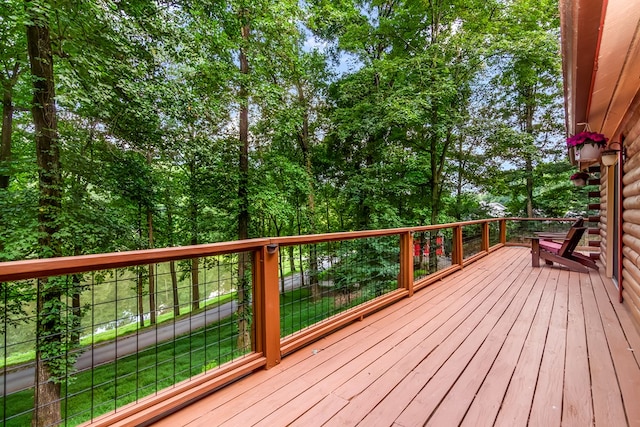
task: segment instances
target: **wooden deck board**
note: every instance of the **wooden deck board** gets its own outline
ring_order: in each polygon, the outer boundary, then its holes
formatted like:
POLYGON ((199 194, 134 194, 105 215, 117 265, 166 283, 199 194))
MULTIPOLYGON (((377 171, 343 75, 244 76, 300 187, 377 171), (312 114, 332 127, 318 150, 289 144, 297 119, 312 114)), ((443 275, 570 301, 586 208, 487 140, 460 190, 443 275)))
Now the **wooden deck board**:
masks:
MULTIPOLYGON (((620 321, 616 314, 611 302, 606 300, 606 292, 604 288, 604 284, 598 278, 594 280, 593 289, 601 318, 612 360, 615 367, 618 383, 624 399, 630 402, 636 402, 640 401, 640 372, 638 369, 638 364, 630 345, 621 326, 620 321)), ((640 425, 640 406, 636 404, 626 405, 625 410, 628 422, 632 425, 640 425)), ((632 331, 631 335, 635 335, 632 331)))
MULTIPOLYGON (((585 324, 581 292, 569 292, 569 300, 567 326, 566 357, 564 376, 562 419, 564 425, 580 427, 593 424, 593 412, 589 378, 583 373, 588 372, 589 364, 587 348, 585 324)), ((571 272, 571 283, 581 282, 579 275, 571 272)), ((588 286, 587 282, 580 285, 588 286)))
MULTIPOLYGON (((354 370, 331 373, 343 381, 342 385, 337 388, 334 393, 345 400, 350 400, 349 410, 350 414, 359 407, 354 398, 361 395, 363 391, 362 387, 371 383, 373 379, 385 374, 389 367, 394 365, 400 355, 409 354, 417 348, 418 356, 405 359, 411 362, 409 369, 415 366, 415 359, 420 360, 425 349, 418 346, 433 333, 433 329, 428 326, 430 322, 442 323, 438 319, 446 319, 451 317, 451 311, 457 311, 479 294, 489 292, 491 288, 484 288, 479 285, 483 282, 470 280, 470 286, 460 287, 465 293, 459 291, 453 304, 436 304, 426 311, 424 309, 407 313, 402 310, 397 310, 402 315, 403 323, 384 326, 385 338, 379 340, 377 347, 383 350, 384 354, 375 351, 365 359, 356 359, 348 363, 354 370), (353 377, 349 375, 359 370, 353 377)), ((300 398, 285 405, 280 412, 286 412, 288 416, 294 411, 298 411, 307 405, 323 397, 315 387, 302 394, 300 398)), ((264 420, 267 426, 274 418, 270 416, 264 420)), ((368 407, 360 410, 362 416, 367 415, 368 407)), ((374 392, 380 394, 382 388, 373 387, 374 392)), ((369 404, 373 401, 370 396, 363 400, 369 404)), ((430 338, 436 343, 440 342, 441 338, 430 338)), ((340 414, 336 420, 343 418, 345 414, 340 414)), ((346 419, 353 419, 353 415, 349 414, 346 419)), ((495 274, 502 274, 496 270, 495 274)), ((361 398, 356 400, 363 402, 361 398)))
POLYGON ((528 248, 509 247, 500 250, 378 313, 350 325, 284 358, 278 367, 255 373, 156 422, 155 426, 261 425, 266 426, 294 425, 307 426, 325 425, 402 426, 424 425, 546 425, 640 425, 640 408, 636 403, 640 397, 640 336, 625 308, 617 302, 617 292, 610 280, 601 278, 597 272, 576 273, 553 267, 532 268, 528 248))
MULTIPOLYGON (((524 324, 513 331, 507 339, 511 339, 503 348, 486 376, 472 403, 469 407, 462 421, 462 426, 489 426, 493 424, 502 405, 503 400, 527 340, 535 341, 536 324, 548 320, 544 310, 540 310, 541 300, 545 294, 545 285, 535 287, 536 293, 532 293, 528 302, 528 308, 534 312, 533 323, 530 317, 526 317, 528 310, 524 312, 523 317, 518 321, 524 324)), ((548 283, 548 279, 551 269, 532 269, 530 275, 538 272, 540 276, 532 276, 542 284, 548 283)), ((546 297, 551 299, 552 293, 547 290, 546 297)))
MULTIPOLYGON (((518 355, 531 325, 530 319, 534 315, 544 287, 533 287, 532 285, 540 276, 541 269, 535 269, 528 272, 522 290, 525 297, 518 308, 517 317, 504 325, 505 330, 494 329, 487 340, 445 397, 429 420, 428 425, 436 426, 449 425, 459 425, 462 421, 483 384, 488 386, 487 377, 496 386, 488 391, 488 396, 495 396, 496 400, 490 413, 479 414, 474 423, 479 426, 482 421, 490 425, 493 421, 517 359, 504 363, 504 355, 518 355), (503 384, 502 388, 497 384, 503 384)), ((483 408, 489 402, 484 401, 479 408, 483 408)))
MULTIPOLYGON (((330 378, 316 378, 317 381, 323 380, 318 385, 310 388, 267 417, 261 420, 260 425, 271 425, 280 418, 284 423, 297 412, 323 398, 326 394, 326 382, 337 381, 342 385, 331 384, 330 390, 336 387, 334 393, 345 400, 350 400, 361 393, 363 384, 370 384, 372 378, 382 375, 397 359, 399 354, 403 354, 419 345, 433 330, 425 326, 425 322, 433 321, 436 317, 449 316, 448 311, 455 310, 473 295, 472 289, 468 289, 463 293, 459 292, 453 305, 438 304, 429 304, 432 308, 425 313, 424 309, 407 312, 400 310, 398 314, 403 314, 401 321, 391 324, 384 319, 386 326, 380 330, 380 335, 368 338, 377 343, 376 348, 366 352, 330 374, 330 378)), ((480 286, 481 281, 472 281, 468 282, 478 290, 485 291, 480 286)), ((349 404, 350 408, 354 408, 354 404, 349 404)), ((461 286, 460 290, 466 289, 461 286)))
MULTIPOLYGON (((482 316, 477 326, 453 352, 444 364, 440 365, 437 372, 425 385, 416 397, 397 419, 398 423, 402 425, 423 425, 449 391, 460 378, 466 367, 471 363, 473 358, 491 338, 500 339, 508 332, 508 327, 512 325, 528 294, 528 290, 521 286, 522 282, 518 283, 517 277, 511 277, 504 282, 508 284, 506 292, 498 296, 500 297, 487 313, 476 312, 482 316)), ((488 346, 492 346, 494 342, 489 342, 488 346)), ((427 360, 422 363, 432 363, 427 360)), ((482 360, 478 358, 474 360, 482 360)))
POLYGON ((515 288, 509 289, 510 280, 506 280, 511 272, 507 271, 500 271, 497 277, 501 284, 493 289, 485 287, 475 300, 475 304, 464 305, 467 310, 453 310, 448 321, 439 330, 420 345, 419 350, 427 353, 411 354, 395 365, 393 373, 398 376, 408 375, 404 378, 398 378, 394 381, 390 381, 386 378, 373 384, 369 392, 359 395, 357 403, 368 410, 355 414, 349 406, 343 409, 338 416, 346 420, 355 419, 365 415, 361 425, 388 425, 392 422, 420 391, 428 380, 432 377, 451 355, 478 325, 493 306, 498 302, 505 291, 515 292, 515 288), (381 395, 381 390, 388 388, 393 385, 394 387, 375 408, 368 409, 378 402, 371 394, 381 395))
POLYGON ((569 271, 561 271, 558 280, 551 317, 537 383, 529 419, 531 425, 547 426, 560 425, 562 411, 562 397, 565 360, 567 326, 568 286, 569 271))
POLYGON ((585 312, 585 325, 587 333, 587 339, 590 362, 590 366, 595 423, 599 425, 625 425, 626 421, 619 387, 616 377, 615 369, 607 343, 605 333, 599 313, 593 288, 589 286, 582 286, 583 304, 585 312))
MULTIPOLYGON (((246 419, 246 417, 268 416, 274 408, 269 397, 262 399, 265 393, 279 396, 284 406, 286 398, 295 399, 296 385, 291 385, 289 390, 285 390, 292 382, 303 376, 307 378, 310 386, 325 378, 328 372, 332 374, 344 364, 358 367, 357 358, 363 354, 367 357, 372 357, 371 353, 367 355, 369 345, 379 344, 385 337, 393 335, 401 339, 414 333, 418 325, 411 325, 414 316, 423 317, 426 309, 428 317, 447 310, 446 298, 464 302, 465 296, 474 295, 469 291, 474 288, 481 289, 482 281, 474 280, 478 272, 470 270, 456 274, 466 286, 448 287, 440 285, 424 295, 407 301, 402 310, 379 312, 357 323, 368 323, 370 329, 366 335, 351 335, 346 346, 340 341, 326 343, 334 334, 308 347, 317 351, 311 364, 297 364, 288 368, 267 384, 265 389, 249 386, 250 382, 241 382, 233 385, 232 399, 225 400, 224 405, 216 412, 217 425, 232 419, 234 424, 248 425, 259 420, 246 419), (243 417, 238 414, 251 408, 243 417), (309 377, 316 375, 315 380, 309 377), (278 393, 281 388, 284 393, 278 393)), ((208 425, 206 418, 188 425, 208 425)), ((311 389, 309 393, 319 401, 323 396, 313 394, 311 389)), ((295 353, 311 354, 313 350, 301 351, 295 353)), ((506 256, 505 261, 514 259, 506 256)), ((483 290, 490 293, 490 287, 483 290)), ((334 378, 343 378, 334 374, 334 378)), ((338 333, 344 334, 344 329, 338 333)), ((424 323, 422 319, 418 324, 424 323)))
MULTIPOLYGON (((495 425, 502 426, 515 426, 527 424, 544 349, 544 345, 548 331, 556 288, 558 271, 551 270, 545 283, 545 288, 529 335, 527 339, 504 397, 503 402, 497 416, 495 425)), ((484 405, 480 400, 479 405, 484 405)))

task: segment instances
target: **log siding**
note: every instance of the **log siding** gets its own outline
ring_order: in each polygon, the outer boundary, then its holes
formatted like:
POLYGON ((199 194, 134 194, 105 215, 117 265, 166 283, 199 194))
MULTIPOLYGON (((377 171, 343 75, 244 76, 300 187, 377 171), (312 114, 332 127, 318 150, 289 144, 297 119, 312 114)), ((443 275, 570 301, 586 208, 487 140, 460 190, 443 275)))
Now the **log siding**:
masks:
POLYGON ((622 211, 622 222, 621 226, 623 231, 621 261, 622 265, 622 295, 624 304, 628 307, 636 322, 636 326, 640 327, 640 94, 630 107, 624 122, 622 136, 623 142, 626 152, 626 157, 623 168, 622 211))

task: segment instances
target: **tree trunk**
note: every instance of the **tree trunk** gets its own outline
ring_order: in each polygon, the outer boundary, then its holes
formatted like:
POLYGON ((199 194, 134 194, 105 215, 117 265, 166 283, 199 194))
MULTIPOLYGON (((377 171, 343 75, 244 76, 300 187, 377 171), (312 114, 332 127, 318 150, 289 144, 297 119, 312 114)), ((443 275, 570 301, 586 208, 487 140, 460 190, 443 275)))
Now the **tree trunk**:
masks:
MULTIPOLYGON (((196 179, 195 175, 196 169, 195 160, 192 159, 189 165, 190 175, 190 211, 189 209, 191 232, 191 236, 190 245, 198 245, 198 213, 199 206, 196 199, 195 180, 196 179)), ((199 278, 199 258, 195 258, 191 260, 191 282, 192 294, 191 307, 192 311, 197 311, 200 307, 199 278)))
POLYGON ((82 274, 74 274, 72 277, 72 324, 73 328, 71 332, 70 338, 73 345, 79 345, 80 341, 80 328, 81 326, 80 321, 82 312, 81 305, 81 295, 83 288, 81 284, 82 274))
POLYGON ((143 271, 141 265, 137 269, 137 282, 136 286, 137 296, 138 318, 140 328, 144 328, 144 304, 143 295, 144 289, 143 285, 144 279, 143 271))
MULTIPOLYGON (((527 215, 530 219, 534 217, 534 211, 533 188, 534 190, 533 173, 534 167, 532 158, 530 154, 527 154, 525 167, 526 183, 526 203, 527 215)), ((527 95, 526 99, 528 100, 525 109, 525 132, 530 135, 534 135, 533 121, 535 109, 535 87, 528 87, 524 90, 527 95)))
MULTIPOLYGON (((139 325, 141 328, 144 327, 144 276, 141 265, 136 268, 136 283, 137 305, 137 312, 139 325)), ((139 242, 142 242, 142 237, 143 233, 141 220, 142 208, 141 202, 138 202, 138 213, 137 217, 138 223, 138 236, 139 242)))
MULTIPOLYGON (((249 147, 248 128, 249 98, 247 84, 242 78, 239 93, 240 102, 239 123, 239 144, 240 148, 239 159, 239 177, 238 198, 239 202, 238 223, 238 236, 240 240, 249 238, 248 184, 248 151, 249 147)), ((251 285, 248 280, 246 272, 250 267, 250 261, 247 253, 243 252, 238 254, 238 307, 237 311, 238 321, 238 330, 237 347, 240 351, 251 349, 251 344, 249 311, 251 285)), ((249 74, 249 66, 246 54, 246 48, 249 42, 250 30, 248 11, 244 9, 239 12, 242 22, 241 33, 243 45, 240 50, 239 58, 240 66, 240 73, 245 76, 249 74)))
POLYGON ((12 155, 12 142, 13 116, 14 110, 12 96, 12 91, 10 87, 5 87, 3 91, 2 118, 3 117, 1 134, 0 157, 0 189, 7 189, 9 184, 12 155))
MULTIPOLYGON (((61 172, 55 101, 55 90, 51 41, 47 18, 27 1, 26 6, 29 24, 26 28, 28 52, 34 91, 32 113, 34 126, 39 180, 39 207, 38 212, 40 257, 62 256, 60 243, 56 238, 59 228, 61 205, 61 172)), ((55 333, 61 319, 45 312, 45 307, 57 306, 61 304, 62 289, 51 278, 38 279, 36 307, 37 307, 36 332, 37 336, 34 402, 33 426, 57 425, 61 419, 60 399, 61 391, 60 384, 49 380, 54 374, 49 364, 50 357, 59 357, 62 337, 55 333)))
POLYGON ((191 261, 191 277, 192 299, 192 303, 191 307, 192 311, 197 311, 200 307, 199 281, 199 258, 193 258, 191 261))
MULTIPOLYGON (((438 151, 438 145, 439 139, 436 132, 432 130, 430 137, 430 163, 431 183, 430 187, 431 195, 431 213, 430 224, 434 225, 439 223, 440 200, 442 181, 441 171, 439 167, 439 160, 441 160, 438 151)), ((435 233, 430 231, 428 240, 430 245, 429 258, 429 273, 433 273, 437 271, 437 257, 436 252, 431 248, 431 243, 435 238, 435 233)), ((431 126, 437 129, 438 121, 438 111, 436 106, 432 110, 431 126)), ((445 156, 443 151, 442 156, 445 156)))
POLYGON ((173 303, 173 309, 174 317, 180 316, 180 309, 178 289, 178 285, 177 274, 176 270, 175 261, 171 260, 169 265, 170 267, 170 273, 172 285, 173 303))
MULTIPOLYGON (((249 143, 248 132, 249 124, 248 119, 249 107, 248 90, 243 78, 240 88, 239 95, 240 101, 239 124, 239 171, 240 179, 238 191, 239 206, 238 221, 238 235, 239 239, 247 239, 249 234, 248 231, 249 222, 248 201, 248 155, 249 143)), ((246 55, 245 48, 241 48, 239 57, 241 74, 248 75, 249 71, 248 59, 246 55)), ((250 30, 248 22, 241 28, 242 38, 245 45, 248 44, 250 30)), ((246 19, 246 11, 242 11, 241 16, 246 19)))
MULTIPOLYGON (((173 300, 173 309, 174 317, 178 317, 180 314, 180 309, 178 289, 178 284, 176 268, 175 261, 171 260, 169 264, 172 288, 173 300)), ((172 246, 174 245, 173 233, 173 216, 172 212, 173 208, 171 196, 170 194, 167 194, 166 202, 167 212, 167 226, 169 238, 169 245, 172 246)))
MULTIPOLYGON (((285 277, 284 272, 283 257, 279 255, 278 260, 279 276, 281 289, 281 293, 285 293, 285 277)), ((282 226, 279 226, 277 220, 274 216, 270 216, 272 221, 275 229, 276 236, 279 237, 281 233, 282 226)))
MULTIPOLYGON (((305 271, 303 257, 303 246, 299 246, 299 254, 300 276, 300 287, 305 289, 305 271)), ((298 235, 302 235, 301 227, 300 208, 301 207, 297 206, 297 223, 298 235)))
POLYGON ((463 150, 463 137, 458 137, 458 148, 457 152, 458 160, 458 167, 456 181, 456 199, 455 220, 459 222, 462 216, 462 198, 463 190, 462 192, 463 182, 463 172, 465 165, 464 155, 463 150))
MULTIPOLYGON (((152 325, 156 324, 156 304, 155 297, 156 299, 155 278, 155 264, 148 264, 149 274, 149 295, 150 317, 150 324, 152 325)), ((147 222, 148 236, 149 248, 154 248, 153 223, 153 215, 151 203, 147 207, 147 222)), ((152 160, 151 152, 147 151, 147 163, 150 168, 152 160)))
POLYGON ((283 294, 285 293, 285 280, 283 266, 283 257, 279 257, 278 262, 279 266, 280 284, 280 293, 283 294))
MULTIPOLYGON (((153 325, 156 323, 156 305, 155 272, 155 264, 148 264, 149 274, 149 294, 150 316, 150 324, 153 325)), ((153 230, 151 210, 148 210, 149 243, 151 249, 153 247, 153 230)))
POLYGON ((526 179, 526 205, 527 215, 530 219, 534 217, 533 194, 534 185, 533 178, 533 162, 529 156, 526 160, 525 171, 526 179))
MULTIPOLYGON (((298 99, 303 109, 303 118, 301 131, 297 134, 302 151, 304 164, 308 182, 308 191, 307 204, 309 215, 309 224, 310 228, 309 233, 316 234, 315 209, 315 194, 313 184, 314 180, 310 144, 309 117, 308 103, 302 86, 299 81, 297 84, 298 99)), ((312 301, 317 301, 321 298, 321 294, 318 281, 318 264, 317 249, 316 245, 311 245, 309 254, 310 258, 310 271, 309 271, 312 296, 312 301)), ((305 274, 302 270, 301 275, 305 274)))
POLYGON ((287 247, 289 262, 290 266, 290 270, 293 274, 294 273, 298 270, 296 270, 295 259, 294 250, 294 246, 289 246, 287 247))

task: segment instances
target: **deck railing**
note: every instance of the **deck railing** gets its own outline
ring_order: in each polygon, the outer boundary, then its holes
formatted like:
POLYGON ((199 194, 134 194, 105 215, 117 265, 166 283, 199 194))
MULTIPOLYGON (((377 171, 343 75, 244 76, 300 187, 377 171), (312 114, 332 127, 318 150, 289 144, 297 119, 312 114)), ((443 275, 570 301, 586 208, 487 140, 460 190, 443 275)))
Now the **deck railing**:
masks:
POLYGON ((116 422, 140 423, 172 410, 256 369, 274 367, 283 356, 345 325, 401 299, 511 242, 521 243, 534 231, 557 231, 556 223, 566 229, 571 220, 501 218, 410 228, 257 239, 203 245, 73 257, 0 263, 0 283, 5 306, 0 325, 3 333, 1 399, 3 425, 30 425, 40 403, 34 392, 35 346, 43 337, 35 329, 36 317, 53 314, 35 310, 36 293, 41 279, 59 280, 67 298, 57 316, 68 320, 64 329, 47 338, 61 343, 64 350, 40 362, 55 366, 75 365, 73 371, 56 373, 60 390, 61 425, 75 425, 91 421, 91 425, 110 425, 116 422))

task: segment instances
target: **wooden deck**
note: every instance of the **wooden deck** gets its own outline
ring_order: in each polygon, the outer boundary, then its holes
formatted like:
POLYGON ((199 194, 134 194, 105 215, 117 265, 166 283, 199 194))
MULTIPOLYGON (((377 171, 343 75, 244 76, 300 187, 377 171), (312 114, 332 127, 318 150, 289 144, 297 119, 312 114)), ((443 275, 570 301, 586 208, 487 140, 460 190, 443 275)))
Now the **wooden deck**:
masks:
POLYGON ((276 368, 257 372, 157 422, 154 426, 316 426, 320 425, 407 426, 427 425, 440 426, 560 426, 609 426, 640 425, 640 336, 624 307, 617 302, 617 292, 611 281, 594 272, 581 274, 554 267, 532 268, 529 249, 509 247, 501 249, 407 299, 341 330, 287 357, 276 368))

